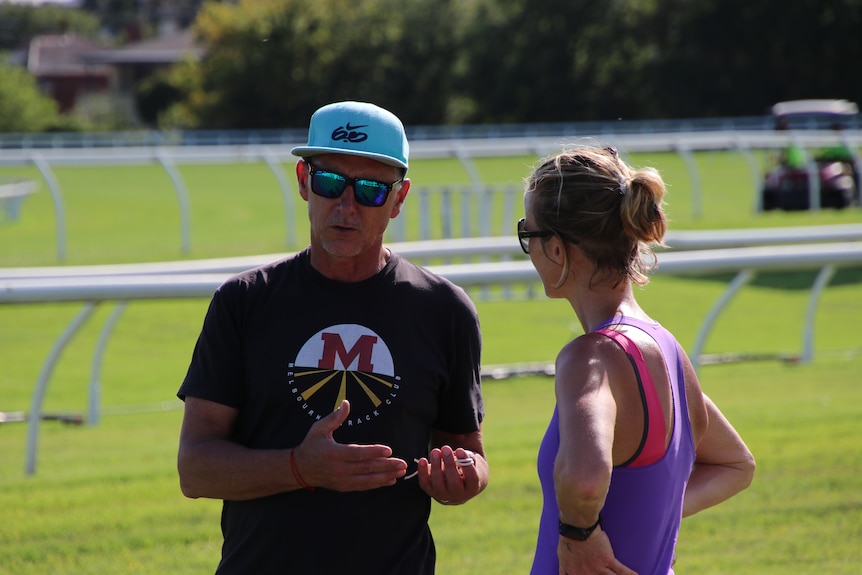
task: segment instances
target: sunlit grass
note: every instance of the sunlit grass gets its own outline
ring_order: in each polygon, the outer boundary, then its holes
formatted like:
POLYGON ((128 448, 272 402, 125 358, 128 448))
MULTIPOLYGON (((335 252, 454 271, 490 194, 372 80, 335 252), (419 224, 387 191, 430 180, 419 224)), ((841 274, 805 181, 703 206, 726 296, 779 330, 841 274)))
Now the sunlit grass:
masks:
MULTIPOLYGON (((25 476, 27 424, 0 424, 0 572, 18 575, 212 573, 221 545, 218 501, 183 499, 174 469, 180 416, 174 395, 184 375, 208 302, 202 300, 130 302, 107 345, 100 379, 102 418, 97 426, 69 427, 53 421, 40 425, 36 475, 25 476)), ((807 365, 765 361, 700 367, 701 383, 736 425, 758 458, 758 474, 751 488, 730 502, 684 521, 676 572, 717 574, 855 574, 862 559, 862 480, 857 437, 862 414, 862 343, 856 327, 862 322, 860 269, 839 271, 819 302, 815 325, 815 361, 807 365)), ((191 254, 181 253, 179 203, 167 174, 158 166, 56 169, 67 210, 69 264, 151 261, 281 252, 290 229, 301 244, 308 237, 304 203, 297 201, 291 229, 276 178, 263 163, 237 166, 179 166, 191 203, 191 254)), ((464 507, 433 506, 432 523, 439 554, 438 573, 527 573, 531 561, 541 500, 534 459, 554 403, 552 379, 541 376, 486 382, 485 441, 493 480, 484 494, 464 507)), ((672 230, 862 222, 860 210, 756 214, 750 209, 754 194, 745 162, 735 151, 696 155, 703 183, 702 216, 694 215, 689 172, 673 154, 633 155, 635 165, 657 165, 669 183, 668 205, 672 230)), ((731 302, 706 340, 705 353, 799 354, 812 272, 759 276, 731 302)), ((545 300, 538 285, 532 299, 482 302, 480 292, 474 294, 482 321, 485 365, 519 362, 552 362, 559 348, 582 330, 566 302, 545 300)), ((33 388, 55 339, 80 309, 80 304, 0 305, 0 411, 29 411, 33 388)), ((731 277, 679 278, 658 275, 637 296, 649 313, 674 331, 685 348, 691 349, 705 316, 731 277)), ((95 343, 114 304, 104 303, 65 350, 50 378, 45 410, 86 414, 95 343)), ((0 266, 56 265, 55 215, 45 186, 24 203, 20 220, 0 225, 0 266)), ((415 186, 470 182, 464 167, 453 160, 415 161, 410 173, 415 186)), ((536 157, 476 160, 482 180, 518 187, 536 157)), ((404 215, 409 233, 419 234, 419 194, 409 196, 404 215)), ((34 169, 1 168, 0 175, 24 173, 38 179, 34 169)), ((437 236, 444 227, 437 216, 431 228, 437 236)), ((460 230, 463 213, 448 223, 460 230)))

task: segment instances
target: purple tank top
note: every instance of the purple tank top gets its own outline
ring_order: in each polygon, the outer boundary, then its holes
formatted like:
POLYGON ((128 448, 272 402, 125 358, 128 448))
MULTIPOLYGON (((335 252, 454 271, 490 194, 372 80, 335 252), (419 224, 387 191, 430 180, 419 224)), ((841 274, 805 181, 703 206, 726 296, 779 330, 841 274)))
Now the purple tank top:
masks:
MULTIPOLYGON (((596 329, 619 324, 638 328, 652 337, 660 347, 671 382, 674 411, 672 436, 665 454, 654 463, 639 467, 617 467, 613 469, 609 490, 602 513, 603 527, 608 535, 618 560, 641 575, 673 575, 672 560, 681 521, 684 491, 695 459, 695 450, 686 401, 684 379, 678 344, 672 335, 658 324, 623 316, 606 322, 596 329)), ((538 471, 543 493, 543 506, 535 555, 530 575, 559 575, 559 566, 557 555, 559 510, 556 499, 553 478, 553 468, 560 442, 558 412, 556 407, 540 447, 538 457, 538 471)))

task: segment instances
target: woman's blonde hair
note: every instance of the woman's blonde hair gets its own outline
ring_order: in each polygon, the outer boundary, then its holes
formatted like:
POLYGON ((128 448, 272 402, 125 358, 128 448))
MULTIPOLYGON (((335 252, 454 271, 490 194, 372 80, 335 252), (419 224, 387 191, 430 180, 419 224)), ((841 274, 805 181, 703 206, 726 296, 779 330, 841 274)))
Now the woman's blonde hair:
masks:
POLYGON ((532 194, 529 215, 536 228, 552 231, 561 238, 575 243, 595 265, 594 279, 612 279, 615 285, 626 278, 639 286, 649 282, 648 274, 657 266, 653 246, 665 246, 663 240, 667 227, 667 220, 662 208, 665 185, 657 170, 651 168, 635 169, 626 164, 613 148, 582 146, 543 159, 526 180, 526 193, 532 194))

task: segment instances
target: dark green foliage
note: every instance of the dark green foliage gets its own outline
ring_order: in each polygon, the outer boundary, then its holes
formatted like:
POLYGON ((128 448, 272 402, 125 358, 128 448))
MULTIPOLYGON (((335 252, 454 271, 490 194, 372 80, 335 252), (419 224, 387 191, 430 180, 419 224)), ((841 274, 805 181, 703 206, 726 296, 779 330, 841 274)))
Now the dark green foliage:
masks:
POLYGON ((201 12, 196 23, 211 52, 200 67, 201 91, 191 98, 190 116, 206 127, 301 127, 320 104, 341 99, 370 99, 400 114, 407 124, 470 123, 518 123, 761 115, 772 104, 783 99, 832 97, 862 100, 862 77, 847 68, 862 57, 862 0, 809 0, 783 5, 765 1, 622 0, 592 3, 559 0, 470 0, 440 2, 377 0, 322 0, 313 4, 296 0, 269 2, 247 0, 235 6, 211 3, 201 12))
MULTIPOLYGON (((314 110, 325 103, 347 99, 372 101, 394 111, 408 125, 565 122, 763 115, 776 101, 809 98, 842 98, 862 102, 862 77, 853 66, 862 59, 862 0, 803 0, 781 3, 768 0, 611 0, 600 2, 561 0, 248 0, 219 2, 210 0, 197 13, 193 27, 206 54, 202 62, 183 62, 165 75, 138 87, 139 108, 148 125, 166 128, 247 129, 303 128, 314 110)), ((85 34, 94 30, 93 14, 121 39, 121 24, 130 18, 140 25, 153 25, 148 15, 134 12, 131 0, 87 1, 83 10, 32 9, 0 4, 0 49, 20 44, 35 32, 71 29, 85 34)), ((198 0, 187 0, 176 5, 182 13, 194 14, 198 0)))
POLYGON ((676 117, 763 114, 776 101, 809 98, 845 98, 856 101, 862 100, 862 82, 852 70, 862 55, 862 2, 855 0, 803 0, 781 3, 764 0, 710 0, 694 2, 687 0, 662 0, 656 27, 665 31, 657 37, 662 65, 656 80, 664 86, 680 87, 680 80, 685 79, 684 90, 671 100, 676 117))
POLYGON ((191 95, 189 109, 200 124, 212 128, 280 128, 305 126, 311 113, 324 102, 347 99, 373 101, 396 112, 406 123, 444 123, 456 48, 451 23, 456 15, 451 0, 431 4, 420 0, 320 0, 312 4, 296 0, 281 0, 277 2, 246 1, 234 6, 207 3, 198 18, 196 29, 208 52, 198 67, 199 90, 191 95))
POLYGON ((50 5, 38 7, 0 2, 0 51, 20 49, 24 49, 31 38, 36 35, 43 34, 50 34, 73 33, 84 36, 94 36, 98 30, 99 20, 86 12, 50 5))
POLYGON ((137 87, 135 97, 138 114, 143 122, 150 127, 157 127, 160 114, 170 108, 170 106, 182 100, 185 95, 179 87, 172 82, 167 74, 158 73, 140 82, 137 87))

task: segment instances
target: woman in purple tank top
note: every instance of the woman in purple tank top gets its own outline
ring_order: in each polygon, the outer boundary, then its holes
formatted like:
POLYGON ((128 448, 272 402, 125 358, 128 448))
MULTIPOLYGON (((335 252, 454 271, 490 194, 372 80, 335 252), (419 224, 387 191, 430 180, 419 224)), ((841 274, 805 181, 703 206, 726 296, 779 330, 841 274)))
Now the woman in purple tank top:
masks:
POLYGON ((556 406, 539 451, 538 468, 544 499, 532 575, 612 573, 669 575, 673 573, 674 550, 682 518, 724 501, 749 486, 755 470, 754 458, 731 424, 702 392, 690 360, 671 334, 648 316, 634 298, 633 285, 644 286, 656 261, 652 246, 662 246, 667 221, 661 205, 665 187, 657 171, 650 168, 636 170, 625 164, 613 148, 580 147, 544 159, 527 180, 524 218, 518 224, 519 241, 535 267, 549 297, 567 299, 585 332, 558 352, 555 381, 556 406))

